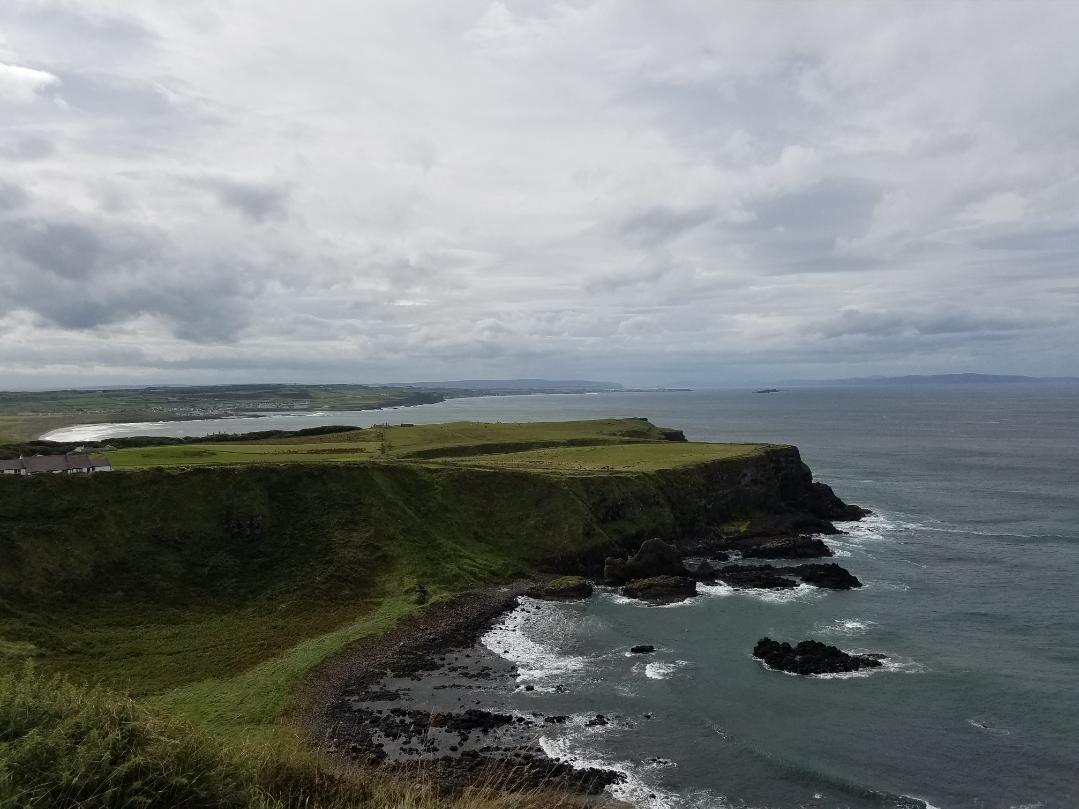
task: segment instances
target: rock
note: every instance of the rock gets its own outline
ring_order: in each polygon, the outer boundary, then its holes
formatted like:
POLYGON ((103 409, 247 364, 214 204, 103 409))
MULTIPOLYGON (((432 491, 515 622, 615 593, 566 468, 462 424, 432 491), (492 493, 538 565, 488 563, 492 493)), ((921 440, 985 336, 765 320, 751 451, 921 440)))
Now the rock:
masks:
POLYGON ((818 537, 801 535, 793 537, 784 537, 760 540, 756 539, 739 542, 738 546, 744 558, 777 559, 781 558, 802 559, 829 557, 833 556, 831 549, 818 537))
POLYGON ((679 550, 673 545, 653 537, 643 542, 636 554, 625 560, 608 557, 605 563, 605 578, 612 584, 624 584, 629 581, 664 576, 684 577, 688 575, 679 550))
POLYGON ((679 429, 668 429, 660 428, 661 433, 666 441, 679 442, 686 442, 687 440, 683 430, 679 429))
POLYGON ((654 645, 648 644, 639 644, 631 647, 630 652, 634 654, 646 654, 653 653, 655 649, 654 645))
POLYGON ((685 576, 655 576, 650 578, 633 580, 625 584, 622 593, 628 597, 640 599, 655 604, 663 604, 681 601, 696 595, 696 582, 692 579, 685 576))
POLYGON ((429 597, 427 589, 423 583, 418 583, 416 586, 416 594, 414 600, 415 604, 420 605, 426 604, 429 597))
POLYGON ((841 590, 861 587, 862 583, 846 569, 835 563, 810 563, 794 566, 778 567, 770 565, 729 565, 721 569, 718 574, 719 579, 733 587, 777 589, 789 589, 797 586, 799 578, 804 583, 823 588, 841 590))
POLYGON ((880 655, 853 655, 843 651, 836 647, 812 640, 805 640, 793 647, 788 643, 775 641, 767 637, 759 640, 753 650, 753 656, 761 660, 770 668, 801 675, 814 675, 857 671, 866 668, 881 667, 880 655))
POLYGON ((532 597, 548 600, 557 600, 561 601, 585 599, 591 596, 593 592, 593 585, 581 576, 564 576, 541 586, 531 589, 526 594, 532 597))
POLYGON ((786 569, 798 575, 805 583, 828 589, 843 590, 862 587, 860 580, 840 565, 833 563, 817 563, 800 565, 786 569))
POLYGON ((781 569, 777 569, 770 565, 748 566, 731 565, 723 567, 717 574, 719 579, 730 586, 740 588, 785 589, 790 589, 798 586, 798 582, 794 579, 780 574, 781 569))
POLYGON ((714 582, 716 578, 716 573, 712 564, 706 559, 698 564, 694 569, 690 571, 691 575, 696 579, 700 581, 710 582, 714 582))
POLYGON ((586 726, 605 726, 609 724, 609 720, 605 716, 601 714, 597 714, 594 718, 586 722, 586 726))
POLYGON ((828 485, 814 481, 811 485, 811 508, 814 514, 825 519, 843 521, 857 521, 873 512, 855 505, 843 502, 828 485))
POLYGON ((628 567, 625 559, 614 557, 607 557, 604 566, 604 579, 613 584, 618 584, 623 583, 629 579, 628 567))

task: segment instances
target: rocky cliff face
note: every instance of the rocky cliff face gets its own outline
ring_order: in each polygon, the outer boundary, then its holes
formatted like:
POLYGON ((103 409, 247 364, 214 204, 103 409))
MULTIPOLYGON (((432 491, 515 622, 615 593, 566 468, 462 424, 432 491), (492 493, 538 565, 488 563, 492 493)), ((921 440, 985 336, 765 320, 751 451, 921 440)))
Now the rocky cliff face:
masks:
POLYGON ((715 544, 732 533, 760 532, 770 535, 831 528, 828 520, 856 515, 825 486, 817 484, 793 447, 775 447, 754 456, 649 473, 568 476, 415 464, 297 465, 157 471, 81 477, 0 481, 0 600, 75 598, 162 600, 215 597, 225 591, 234 602, 296 587, 368 594, 392 581, 420 581, 461 588, 537 569, 571 573, 602 568, 604 557, 636 550, 648 537, 661 537, 687 549, 700 542, 715 544))

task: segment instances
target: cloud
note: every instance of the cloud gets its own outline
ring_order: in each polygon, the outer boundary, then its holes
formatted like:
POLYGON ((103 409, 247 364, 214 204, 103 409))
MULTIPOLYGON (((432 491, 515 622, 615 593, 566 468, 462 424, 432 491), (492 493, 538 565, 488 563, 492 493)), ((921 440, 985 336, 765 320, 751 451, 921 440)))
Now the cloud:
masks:
POLYGON ((25 206, 29 200, 29 196, 21 187, 0 181, 0 214, 25 206))
POLYGON ((60 79, 55 75, 46 71, 19 65, 0 63, 0 103, 23 105, 35 102, 49 90, 60 84, 60 79))
POLYGON ((40 135, 32 134, 13 138, 10 142, 0 143, 0 158, 16 161, 32 161, 41 160, 53 155, 56 150, 55 144, 46 137, 40 135))
POLYGON ((688 231, 705 223, 715 215, 711 206, 704 205, 686 209, 676 209, 665 206, 653 206, 629 216, 618 224, 618 233, 629 242, 642 245, 653 245, 669 241, 688 231))
POLYGON ((215 178, 200 181, 200 184, 212 191, 220 203, 239 212, 251 221, 260 223, 270 219, 287 219, 288 190, 282 187, 263 183, 244 181, 228 178, 215 178))
POLYGON ((0 193, 0 374, 6 379, 354 379, 483 376, 613 376, 638 384, 953 370, 1079 374, 1079 298, 1075 293, 1079 232, 1079 109, 1072 101, 1079 78, 1079 5, 1046 3, 1033 15, 1022 4, 878 4, 857 13, 846 5, 794 5, 778 16, 768 4, 574 2, 554 4, 462 0, 437 6, 404 0, 375 13, 343 0, 327 0, 314 10, 276 3, 121 3, 110 0, 22 0, 0 5, 0 193))

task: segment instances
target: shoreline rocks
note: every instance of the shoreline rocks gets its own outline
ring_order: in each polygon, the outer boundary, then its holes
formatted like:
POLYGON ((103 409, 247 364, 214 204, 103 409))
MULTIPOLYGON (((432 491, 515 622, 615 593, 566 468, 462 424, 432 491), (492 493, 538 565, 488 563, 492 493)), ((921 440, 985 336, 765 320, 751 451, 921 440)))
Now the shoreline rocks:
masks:
POLYGON ((526 595, 543 600, 562 601, 580 600, 589 598, 593 593, 593 585, 582 576, 564 576, 529 590, 526 595))
POLYGON ((801 641, 795 647, 786 642, 780 642, 764 637, 758 641, 753 650, 753 657, 762 660, 769 668, 804 676, 852 672, 867 668, 881 667, 881 655, 857 655, 844 652, 837 647, 812 640, 801 641))
POLYGON ((629 651, 633 654, 649 654, 655 651, 654 645, 648 644, 640 644, 631 647, 629 651))
POLYGON ((806 559, 830 557, 834 555, 832 551, 821 538, 807 535, 798 535, 793 537, 782 537, 763 540, 755 539, 737 543, 731 547, 739 550, 743 558, 768 559, 806 559))
POLYGON ((676 546, 655 537, 644 541, 637 552, 632 556, 624 559, 616 557, 607 557, 604 566, 604 577, 611 585, 622 585, 634 580, 643 580, 661 576, 680 577, 687 577, 689 573, 684 564, 681 553, 676 546))
POLYGON ((630 581, 626 583, 622 589, 623 594, 628 597, 643 600, 653 604, 667 604, 682 601, 697 595, 696 581, 686 576, 668 576, 664 575, 630 581))
POLYGON ((798 586, 799 582, 826 589, 841 590, 860 588, 862 584, 858 578, 836 563, 811 563, 794 566, 752 565, 728 565, 717 571, 717 578, 730 586, 741 588, 790 589, 798 586))

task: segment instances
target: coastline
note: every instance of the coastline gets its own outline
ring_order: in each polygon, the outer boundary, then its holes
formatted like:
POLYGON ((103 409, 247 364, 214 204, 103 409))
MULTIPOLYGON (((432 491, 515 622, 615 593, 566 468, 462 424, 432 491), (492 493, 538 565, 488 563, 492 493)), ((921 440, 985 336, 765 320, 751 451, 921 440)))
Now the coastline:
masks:
POLYGON ((623 778, 616 771, 576 767, 548 755, 538 741, 542 728, 567 720, 565 716, 494 712, 488 700, 471 697, 513 692, 517 667, 482 646, 481 638, 519 604, 519 598, 545 579, 528 579, 472 590, 432 604, 383 635, 354 642, 308 676, 293 717, 321 750, 345 764, 377 765, 390 773, 408 775, 421 772, 448 793, 474 787, 493 787, 505 791, 553 791, 574 804, 601 794, 607 785, 623 778))

